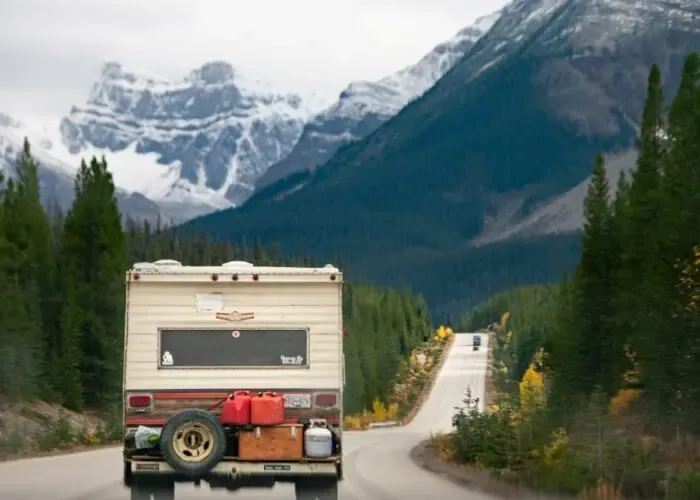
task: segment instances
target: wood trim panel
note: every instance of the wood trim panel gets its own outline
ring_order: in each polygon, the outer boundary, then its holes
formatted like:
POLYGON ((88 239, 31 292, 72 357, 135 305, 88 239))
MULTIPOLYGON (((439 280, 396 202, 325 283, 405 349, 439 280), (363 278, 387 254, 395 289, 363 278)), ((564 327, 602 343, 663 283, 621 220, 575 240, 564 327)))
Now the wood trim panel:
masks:
MULTIPOLYGON (((131 409, 126 406, 125 415, 125 422, 126 426, 141 425, 153 425, 158 426, 162 425, 173 415, 185 409, 196 408, 210 411, 219 417, 221 411, 220 404, 234 391, 228 392, 203 391, 199 392, 190 391, 172 392, 164 392, 160 391, 153 393, 153 407, 147 411, 139 408, 131 409)), ((297 423, 300 419, 319 418, 324 418, 335 424, 339 423, 341 412, 339 407, 331 408, 317 407, 313 408, 285 408, 285 423, 297 423)), ((282 394, 329 392, 334 392, 341 397, 337 391, 270 391, 282 394)), ((146 391, 139 391, 128 394, 149 393, 146 391)))

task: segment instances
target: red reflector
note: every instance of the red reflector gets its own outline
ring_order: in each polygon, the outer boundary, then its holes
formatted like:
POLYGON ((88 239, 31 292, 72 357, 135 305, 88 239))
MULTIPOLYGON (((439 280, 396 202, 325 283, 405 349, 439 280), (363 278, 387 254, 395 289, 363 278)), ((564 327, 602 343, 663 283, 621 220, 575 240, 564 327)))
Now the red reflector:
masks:
POLYGON ((347 332, 346 328, 343 328, 343 336, 347 336, 347 332))
POLYGON ((137 407, 141 408, 150 406, 152 399, 150 395, 132 395, 128 397, 128 405, 131 407, 137 407))
POLYGON ((333 393, 324 393, 320 394, 315 394, 315 404, 318 406, 332 406, 336 405, 337 401, 337 395, 333 393))

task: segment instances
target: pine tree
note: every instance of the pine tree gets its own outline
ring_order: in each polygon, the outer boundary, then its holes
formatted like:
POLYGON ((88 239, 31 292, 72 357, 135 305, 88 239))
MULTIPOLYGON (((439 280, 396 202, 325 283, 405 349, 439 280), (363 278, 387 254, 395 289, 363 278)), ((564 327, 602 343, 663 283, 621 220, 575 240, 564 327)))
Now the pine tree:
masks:
MULTIPOLYGON (((7 397, 14 399, 31 399, 38 394, 36 379, 36 358, 31 345, 27 344, 25 328, 27 324, 27 315, 24 309, 24 293, 20 285, 17 272, 21 267, 19 248, 7 237, 6 225, 11 214, 8 213, 7 198, 14 193, 14 183, 2 184, 4 180, 0 172, 0 188, 4 188, 4 192, 0 193, 0 346, 0 392, 7 397)), ((29 325, 29 333, 33 326, 29 325)))
MULTIPOLYGON (((657 344, 663 328, 663 319, 652 314, 656 310, 649 305, 658 300, 660 258, 662 254, 660 247, 662 243, 660 225, 662 168, 665 157, 664 105, 660 72, 657 66, 653 66, 649 74, 646 104, 643 112, 640 137, 637 142, 639 153, 636 170, 632 176, 632 182, 623 195, 627 197, 624 220, 619 221, 624 240, 621 259, 621 268, 618 274, 619 283, 618 302, 618 324, 640 359, 651 359, 657 353, 657 344)), ((649 370, 645 377, 652 384, 661 383, 660 374, 647 363, 649 370)))
MULTIPOLYGON (((75 291, 75 304, 65 303, 62 318, 65 329, 62 333, 73 332, 80 338, 82 357, 81 371, 84 403, 89 407, 105 408, 118 399, 121 386, 124 305, 123 284, 123 274, 126 268, 126 250, 120 214, 116 202, 114 185, 105 160, 99 161, 94 157, 89 166, 83 162, 76 178, 75 202, 65 219, 62 246, 62 262, 64 270, 66 291, 75 291)), ((75 360, 63 359, 62 366, 74 366, 75 360)), ((65 339, 65 345, 76 340, 70 336, 65 339)))
POLYGON ((612 322, 614 289, 615 263, 618 258, 612 232, 612 210, 610 202, 610 193, 603 156, 598 154, 595 166, 584 204, 584 214, 585 218, 581 260, 577 269, 575 284, 578 296, 578 308, 577 317, 579 322, 577 343, 582 372, 578 374, 581 393, 588 395, 599 385, 609 396, 616 392, 619 382, 619 372, 621 368, 622 346, 618 333, 612 322))
POLYGON ((57 323, 60 305, 57 293, 55 257, 52 241, 52 232, 48 216, 42 205, 37 163, 32 155, 29 142, 26 138, 17 165, 17 198, 14 205, 18 216, 15 222, 24 226, 24 243, 19 239, 15 241, 21 245, 26 245, 27 251, 26 275, 22 278, 28 297, 37 298, 33 311, 38 309, 38 326, 40 339, 37 345, 43 352, 43 396, 49 400, 56 389, 50 382, 56 379, 54 355, 58 346, 57 323))
POLYGON ((22 152, 18 158, 16 170, 16 179, 9 183, 3 197, 3 230, 6 241, 10 242, 13 248, 14 269, 7 276, 9 287, 19 286, 23 298, 21 306, 24 315, 23 326, 23 369, 28 385, 30 377, 38 392, 32 396, 50 396, 52 392, 48 384, 52 379, 52 360, 50 353, 53 337, 56 308, 54 256, 51 241, 51 233, 46 214, 41 204, 37 165, 31 154, 30 144, 25 140, 22 152))
POLYGON ((655 363, 654 368, 662 374, 655 389, 657 406, 680 411, 698 407, 697 403, 691 396, 700 383, 700 369, 695 358, 690 353, 697 352, 697 334, 685 324, 681 315, 676 314, 681 307, 683 299, 678 292, 679 271, 676 264, 693 258, 693 247, 698 244, 697 230, 700 225, 700 118, 700 55, 693 53, 686 58, 679 90, 672 104, 669 116, 670 139, 673 145, 666 161, 663 197, 663 225, 666 237, 663 243, 664 259, 662 282, 666 309, 670 314, 666 318, 663 344, 657 347, 657 353, 652 359, 655 363))

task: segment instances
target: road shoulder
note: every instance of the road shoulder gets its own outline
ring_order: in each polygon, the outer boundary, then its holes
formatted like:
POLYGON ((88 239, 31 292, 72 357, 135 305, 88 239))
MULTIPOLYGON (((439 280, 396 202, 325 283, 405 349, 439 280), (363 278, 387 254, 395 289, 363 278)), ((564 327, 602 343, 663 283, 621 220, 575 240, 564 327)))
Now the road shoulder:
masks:
POLYGON ((422 408, 430 396, 445 363, 450 354, 455 342, 455 334, 453 334, 447 341, 440 354, 439 358, 434 366, 431 370, 430 377, 428 381, 421 391, 419 396, 410 412, 403 419, 400 424, 402 427, 408 425, 415 417, 422 408))
POLYGON ((467 489, 479 491, 497 498, 516 498, 520 500, 570 500, 566 497, 548 495, 534 492, 498 478, 487 471, 445 461, 438 454, 438 448, 429 440, 425 440, 411 450, 410 457, 417 466, 444 478, 467 489))

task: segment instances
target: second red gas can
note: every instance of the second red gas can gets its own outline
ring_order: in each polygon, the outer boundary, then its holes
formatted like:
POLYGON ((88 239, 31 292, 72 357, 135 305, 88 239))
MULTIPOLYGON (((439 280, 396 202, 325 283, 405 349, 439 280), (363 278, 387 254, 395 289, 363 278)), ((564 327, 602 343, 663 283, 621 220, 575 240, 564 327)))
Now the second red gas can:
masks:
POLYGON ((251 401, 251 424, 255 425, 266 426, 281 425, 284 421, 284 398, 280 395, 270 392, 265 392, 253 397, 251 401))

